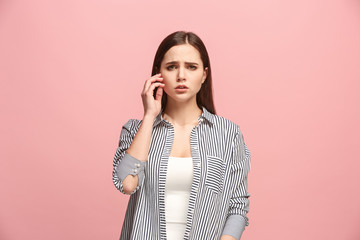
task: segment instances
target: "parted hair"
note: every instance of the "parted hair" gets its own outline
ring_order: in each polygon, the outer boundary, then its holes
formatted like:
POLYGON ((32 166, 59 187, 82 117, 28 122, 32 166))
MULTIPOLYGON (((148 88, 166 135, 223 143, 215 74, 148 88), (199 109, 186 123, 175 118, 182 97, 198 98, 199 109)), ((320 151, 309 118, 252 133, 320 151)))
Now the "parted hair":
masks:
MULTIPOLYGON (((152 76, 160 72, 161 63, 167 51, 172 47, 177 45, 186 44, 190 44, 198 50, 200 54, 204 69, 207 67, 207 76, 204 83, 202 84, 201 88, 197 94, 196 99, 197 104, 200 108, 205 107, 210 113, 216 114, 214 105, 213 101, 212 86, 212 77, 211 73, 210 60, 205 46, 202 40, 196 34, 192 32, 180 31, 176 31, 165 38, 160 44, 156 52, 153 64, 152 71, 152 76)), ((162 110, 164 110, 166 106, 167 102, 167 94, 163 90, 163 95, 161 100, 162 106, 162 110)))

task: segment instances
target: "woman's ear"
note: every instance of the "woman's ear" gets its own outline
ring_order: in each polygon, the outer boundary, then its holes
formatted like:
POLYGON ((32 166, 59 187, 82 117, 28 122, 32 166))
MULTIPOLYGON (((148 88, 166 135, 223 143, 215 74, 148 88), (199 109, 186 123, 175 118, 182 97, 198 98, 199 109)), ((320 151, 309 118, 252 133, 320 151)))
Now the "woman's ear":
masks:
POLYGON ((204 83, 207 77, 208 72, 208 68, 207 66, 204 70, 203 76, 203 80, 202 83, 204 83))

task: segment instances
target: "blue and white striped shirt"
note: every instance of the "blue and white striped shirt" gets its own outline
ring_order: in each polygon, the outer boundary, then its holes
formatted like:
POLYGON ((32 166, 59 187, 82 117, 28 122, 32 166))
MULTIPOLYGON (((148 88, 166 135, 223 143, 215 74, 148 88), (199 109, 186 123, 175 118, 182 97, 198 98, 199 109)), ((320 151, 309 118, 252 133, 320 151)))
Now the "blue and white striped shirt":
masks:
MULTIPOLYGON (((190 137, 191 152, 193 160, 193 181, 191 189, 187 215, 187 224, 183 239, 206 240, 218 240, 222 235, 227 234, 239 239, 249 222, 246 215, 249 210, 249 199, 250 195, 247 191, 247 179, 250 168, 250 152, 246 145, 242 134, 238 125, 231 121, 218 115, 210 113, 204 106, 203 112, 198 119, 198 125, 192 129, 190 137)), ((136 189, 132 192, 129 200, 121 233, 120 240, 155 240, 159 239, 166 240, 165 202, 164 195, 168 161, 174 137, 174 129, 171 123, 162 118, 162 112, 160 112, 154 122, 147 162, 138 160, 126 152, 141 124, 142 120, 131 119, 122 126, 119 143, 113 162, 113 182, 116 188, 126 195, 123 190, 122 181, 130 174, 134 175, 138 174, 139 183, 136 189)))

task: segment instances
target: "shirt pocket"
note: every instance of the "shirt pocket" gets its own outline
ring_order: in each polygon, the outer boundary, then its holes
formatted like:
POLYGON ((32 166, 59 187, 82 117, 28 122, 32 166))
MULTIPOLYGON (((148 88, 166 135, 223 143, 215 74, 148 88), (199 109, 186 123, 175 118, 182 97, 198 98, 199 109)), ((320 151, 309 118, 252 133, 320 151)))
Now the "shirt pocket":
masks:
POLYGON ((217 192, 221 191, 222 184, 223 180, 224 167, 224 163, 223 159, 220 158, 215 156, 208 155, 207 158, 206 176, 205 181, 205 185, 211 190, 217 192))

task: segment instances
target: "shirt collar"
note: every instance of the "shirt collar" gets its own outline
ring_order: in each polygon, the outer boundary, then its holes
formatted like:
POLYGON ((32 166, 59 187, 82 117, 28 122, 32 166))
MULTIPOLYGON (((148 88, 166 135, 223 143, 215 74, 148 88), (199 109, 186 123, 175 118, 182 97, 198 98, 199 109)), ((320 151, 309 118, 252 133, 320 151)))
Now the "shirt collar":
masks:
MULTIPOLYGON (((212 124, 214 124, 214 114, 213 114, 210 112, 204 107, 202 107, 202 111, 203 111, 201 115, 200 115, 198 119, 199 123, 203 120, 199 120, 202 119, 203 119, 212 124)), ((156 117, 154 121, 154 127, 158 125, 160 122, 164 122, 165 124, 169 124, 169 122, 164 119, 163 119, 162 115, 163 111, 162 109, 159 114, 156 117)))

